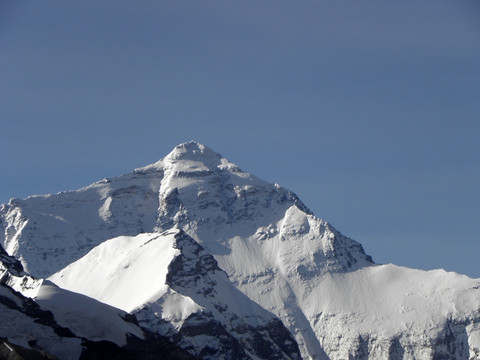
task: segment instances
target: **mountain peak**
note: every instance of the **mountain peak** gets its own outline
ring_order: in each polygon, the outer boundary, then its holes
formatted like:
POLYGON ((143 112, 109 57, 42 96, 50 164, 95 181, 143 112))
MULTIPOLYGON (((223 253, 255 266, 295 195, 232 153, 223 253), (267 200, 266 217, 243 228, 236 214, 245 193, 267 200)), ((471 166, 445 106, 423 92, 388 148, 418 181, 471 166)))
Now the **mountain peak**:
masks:
POLYGON ((181 160, 186 160, 201 161, 203 162, 207 160, 214 161, 219 161, 222 157, 221 155, 215 152, 206 146, 195 141, 189 141, 178 145, 163 159, 166 160, 172 161, 181 160))
POLYGON ((174 167, 177 171, 186 172, 209 170, 213 170, 217 168, 224 170, 239 171, 238 166, 230 162, 219 154, 208 147, 202 144, 192 140, 178 145, 165 157, 155 163, 135 170, 135 172, 156 171, 174 167))

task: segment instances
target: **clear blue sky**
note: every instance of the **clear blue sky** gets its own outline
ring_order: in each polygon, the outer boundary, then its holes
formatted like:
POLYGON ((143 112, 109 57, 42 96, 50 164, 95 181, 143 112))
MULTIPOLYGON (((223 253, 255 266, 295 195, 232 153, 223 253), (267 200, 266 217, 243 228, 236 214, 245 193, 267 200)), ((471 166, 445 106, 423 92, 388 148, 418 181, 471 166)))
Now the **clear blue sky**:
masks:
POLYGON ((0 204, 11 198, 76 189, 104 177, 122 174, 162 158, 178 143, 197 139, 239 165, 242 169, 295 191, 316 215, 328 221, 345 234, 361 242, 375 261, 428 269, 443 268, 480 278, 480 145, 480 1, 265 1, 155 1, 89 0, 27 1, 1 0, 0 5, 0 139, 1 149, 0 204))

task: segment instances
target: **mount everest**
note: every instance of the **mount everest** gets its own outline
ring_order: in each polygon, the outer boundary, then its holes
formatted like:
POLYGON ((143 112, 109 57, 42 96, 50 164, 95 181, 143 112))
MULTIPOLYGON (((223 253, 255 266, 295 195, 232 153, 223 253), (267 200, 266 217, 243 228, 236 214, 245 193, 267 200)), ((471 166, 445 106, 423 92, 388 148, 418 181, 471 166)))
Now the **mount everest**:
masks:
POLYGON ((177 356, 234 359, 480 359, 480 280, 441 270, 423 271, 391 265, 376 265, 359 244, 343 235, 326 222, 314 216, 295 194, 277 185, 265 182, 245 172, 207 147, 195 142, 181 144, 159 162, 118 177, 104 179, 79 190, 12 200, 0 207, 0 243, 7 252, 0 253, 0 304, 29 304, 51 314, 54 326, 25 333, 16 325, 17 321, 37 324, 20 306, 1 309, 11 317, 0 330, 4 343, 62 358, 87 358, 97 341, 134 356, 132 342, 146 342, 153 349, 160 341, 177 356), (62 337, 55 332, 55 327, 68 330, 69 337, 62 337))

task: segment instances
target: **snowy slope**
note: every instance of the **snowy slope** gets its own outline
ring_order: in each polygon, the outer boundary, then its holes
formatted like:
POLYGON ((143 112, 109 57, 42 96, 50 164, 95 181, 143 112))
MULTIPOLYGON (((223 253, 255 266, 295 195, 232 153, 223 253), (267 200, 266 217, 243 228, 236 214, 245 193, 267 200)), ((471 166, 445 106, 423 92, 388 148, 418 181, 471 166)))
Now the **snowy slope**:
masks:
POLYGON ((6 253, 0 245, 0 283, 7 288, 11 288, 12 292, 17 291, 24 296, 35 299, 36 303, 44 310, 48 310, 53 314, 58 325, 69 329, 78 336, 94 341, 109 341, 121 346, 127 345, 127 336, 135 336, 143 340, 144 335, 142 330, 137 326, 124 320, 127 314, 123 311, 95 300, 86 296, 63 289, 48 281, 41 279, 36 279, 25 273, 21 264, 6 253))
MULTIPOLYGON (((85 294, 102 302, 129 312, 150 302, 154 302, 166 294, 169 290, 166 280, 169 265, 175 256, 179 255, 179 250, 173 247, 174 241, 174 233, 153 234, 145 233, 134 237, 124 236, 108 240, 93 249, 85 256, 48 279, 65 289, 85 294)), ((179 299, 176 301, 185 303, 182 307, 187 311, 188 307, 188 300, 183 301, 179 299)), ((185 317, 199 308, 192 304, 192 308, 185 317)))
POLYGON ((34 300, 43 309, 51 311, 53 313, 58 324, 71 330, 78 336, 84 338, 94 341, 100 341, 104 340, 112 342, 120 346, 126 345, 128 337, 133 335, 141 339, 145 338, 144 337, 142 330, 134 324, 124 320, 126 314, 122 311, 97 301, 86 296, 65 290, 58 287, 48 281, 43 281, 34 300))
POLYGON ((480 325, 479 321, 480 297, 480 279, 475 280, 455 273, 448 273, 443 270, 423 271, 390 265, 369 266, 356 271, 343 274, 329 274, 314 282, 310 290, 303 293, 303 303, 310 316, 315 317, 312 323, 315 333, 324 335, 321 339, 325 351, 333 358, 361 357, 361 353, 369 353, 372 358, 438 359, 476 359, 475 354, 480 348, 480 325))
POLYGON ((123 235, 135 235, 153 230, 158 206, 157 192, 160 184, 161 174, 155 173, 144 176, 132 174, 116 178, 112 181, 106 179, 78 191, 60 193, 55 195, 33 196, 25 200, 11 199, 9 203, 0 206, 0 224, 4 230, 0 235, 5 250, 20 259, 27 273, 39 278, 45 278, 81 257, 94 247, 107 239, 123 235))
POLYGON ((82 293, 137 315, 141 325, 160 334, 179 340, 182 347, 205 358, 219 358, 230 359, 243 358, 248 355, 253 357, 275 359, 299 358, 300 356, 294 340, 277 318, 256 304, 233 286, 224 272, 219 269, 213 257, 205 253, 198 244, 181 230, 173 229, 162 233, 144 234, 133 237, 120 237, 108 240, 96 247, 82 258, 49 278, 63 288, 82 293), (217 327, 218 330, 208 333, 204 330, 199 333, 191 329, 210 326, 217 327), (263 349, 257 347, 260 338, 263 349), (274 332, 283 334, 275 338, 274 332))
POLYGON ((202 245, 206 252, 212 254, 237 288, 266 309, 277 315, 295 336, 304 357, 341 359, 352 358, 398 359, 473 358, 479 346, 477 324, 480 320, 478 300, 480 296, 478 281, 459 275, 440 271, 426 272, 388 265, 382 266, 374 265, 358 243, 344 236, 323 220, 315 217, 292 192, 261 180, 247 173, 201 144, 190 142, 178 146, 162 160, 119 177, 104 180, 77 191, 12 200, 0 208, 0 225, 5 230, 2 240, 8 252, 19 258, 29 272, 38 276, 50 276, 87 254, 91 249, 107 240, 122 236, 134 237, 143 233, 160 233, 175 227, 180 228, 202 245))
POLYGON ((165 338, 148 334, 144 340, 144 332, 136 325, 119 317, 125 313, 85 296, 67 291, 47 283, 41 286, 37 302, 25 297, 7 285, 0 283, 0 359, 53 359, 66 360, 89 359, 183 359, 194 359, 189 354, 175 346, 165 338))
POLYGON ((42 351, 55 356, 60 359, 78 359, 88 346, 84 339, 94 341, 110 341, 120 346, 126 345, 127 336, 136 336, 143 339, 143 332, 139 327, 124 320, 125 313, 80 294, 73 293, 57 287, 51 283, 29 277, 23 270, 21 264, 6 254, 0 246, 0 311, 2 315, 2 321, 0 327, 0 337, 7 339, 10 345, 9 352, 15 352, 13 345, 21 346, 24 351, 32 351, 34 357, 42 351), (13 289, 13 287, 31 296, 36 295, 37 301, 33 301, 13 289))
POLYGON ((139 327, 135 318, 121 310, 100 302, 92 298, 60 288, 48 281, 33 278, 24 272, 21 263, 7 254, 0 245, 0 312, 2 320, 0 324, 0 358, 50 359, 54 357, 60 359, 93 359, 97 358, 126 359, 166 358, 171 359, 192 359, 191 355, 176 346, 165 337, 161 337, 139 327))
POLYGON ((38 351, 44 351, 55 356, 60 359, 75 360, 79 358, 82 351, 82 343, 81 339, 71 336, 63 336, 58 330, 58 326, 50 321, 45 321, 39 320, 49 315, 36 307, 34 302, 29 299, 25 298, 6 285, 0 284, 0 311, 2 319, 0 323, 0 338, 8 339, 9 343, 21 346, 21 347, 38 351))

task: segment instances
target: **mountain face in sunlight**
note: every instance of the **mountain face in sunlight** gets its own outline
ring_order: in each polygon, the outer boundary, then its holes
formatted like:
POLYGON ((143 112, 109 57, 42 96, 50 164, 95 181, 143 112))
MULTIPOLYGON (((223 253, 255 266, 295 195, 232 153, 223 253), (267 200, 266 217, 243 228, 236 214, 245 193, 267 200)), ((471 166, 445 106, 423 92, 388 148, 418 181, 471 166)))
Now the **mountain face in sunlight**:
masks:
MULTIPOLYGON (((103 338, 121 348, 133 337, 145 341, 148 336, 159 336, 192 355, 208 359, 300 359, 480 359, 480 281, 442 270, 424 271, 391 265, 376 265, 359 243, 343 235, 329 224, 313 214, 294 193, 275 184, 270 184, 244 171, 204 145, 194 142, 179 145, 163 159, 122 176, 107 178, 79 190, 12 200, 0 207, 1 244, 7 252, 0 255, 3 285, 34 299, 38 305, 52 312, 57 322, 80 337, 93 338, 93 329, 84 323, 82 329, 75 328, 76 320, 69 318, 65 297, 75 295, 80 310, 85 295, 99 307, 105 306, 122 319, 131 316, 135 321, 117 328, 121 331, 103 338)), ((22 342, 1 328, 0 337, 34 351, 27 334, 22 342)), ((111 318, 100 320, 107 328, 111 318)), ((51 347, 45 346, 39 350, 49 352, 51 347)))

